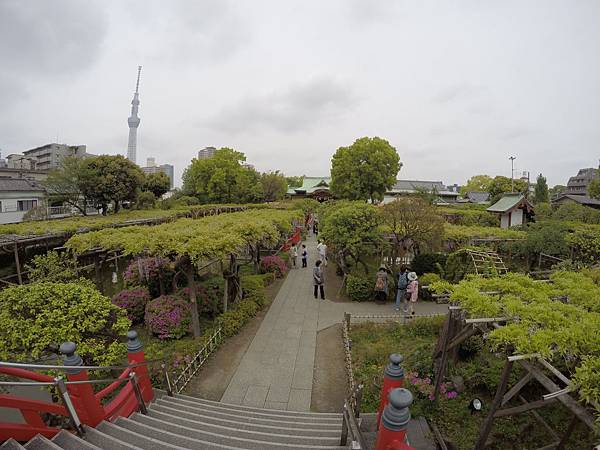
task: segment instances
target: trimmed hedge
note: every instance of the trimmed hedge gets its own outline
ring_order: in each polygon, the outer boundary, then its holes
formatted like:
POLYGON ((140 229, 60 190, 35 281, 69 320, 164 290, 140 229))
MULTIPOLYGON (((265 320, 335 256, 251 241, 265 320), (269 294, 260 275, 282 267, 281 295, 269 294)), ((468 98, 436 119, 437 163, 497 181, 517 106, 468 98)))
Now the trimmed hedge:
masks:
POLYGON ((374 281, 366 277, 349 274, 346 279, 346 290, 351 300, 360 302, 374 300, 374 281))

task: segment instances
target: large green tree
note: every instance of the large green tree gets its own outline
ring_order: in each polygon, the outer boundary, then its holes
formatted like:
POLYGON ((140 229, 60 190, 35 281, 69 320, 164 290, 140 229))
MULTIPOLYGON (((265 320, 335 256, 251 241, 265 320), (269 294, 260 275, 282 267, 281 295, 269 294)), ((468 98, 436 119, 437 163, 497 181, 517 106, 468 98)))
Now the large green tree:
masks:
POLYGON ((264 172, 261 176, 262 193, 265 201, 269 202, 283 199, 287 191, 287 181, 284 175, 278 171, 265 173, 264 172))
POLYGON ((592 180, 588 186, 587 191, 589 197, 596 199, 600 199, 600 177, 597 177, 592 180))
POLYGON ((536 204, 548 202, 549 200, 549 193, 547 181, 545 177, 541 174, 539 174, 536 180, 536 184, 534 194, 534 200, 536 204))
POLYGON ((382 200, 386 191, 390 189, 395 184, 397 175, 402 165, 396 150, 389 142, 378 137, 364 137, 356 140, 350 147, 340 147, 332 157, 331 178, 330 189, 334 196, 345 199, 378 202, 382 200))
POLYGON ((103 214, 107 214, 108 206, 112 201, 115 212, 118 212, 121 206, 124 201, 134 201, 141 186, 144 180, 144 174, 138 166, 121 155, 103 155, 86 159, 86 169, 90 172, 83 182, 83 189, 96 204, 102 208, 103 214))
MULTIPOLYGON (((492 204, 498 201, 505 193, 509 193, 513 192, 513 182, 510 178, 503 176, 497 176, 493 178, 491 185, 490 183, 489 191, 492 204)), ((528 184, 526 181, 519 179, 514 179, 514 192, 517 193, 525 194, 528 188, 528 184)))
POLYGON ((145 178, 141 188, 143 192, 144 191, 153 193, 156 198, 159 198, 170 190, 170 178, 163 172, 154 173, 145 175, 145 178))
POLYGON ((51 201, 62 202, 72 206, 79 210, 84 215, 86 215, 86 204, 90 197, 91 192, 85 187, 90 185, 86 180, 91 176, 91 172, 88 168, 87 164, 87 160, 76 157, 66 157, 61 160, 58 168, 50 172, 47 178, 43 183, 49 193, 51 201))
POLYGON ((246 159, 244 154, 229 148, 222 148, 217 150, 212 158, 204 159, 193 159, 191 165, 183 172, 183 192, 198 197, 201 202, 224 202, 228 203, 256 201, 262 199, 262 186, 260 182, 260 175, 252 168, 242 164, 246 159))
POLYGON ((460 191, 463 196, 468 192, 489 192, 493 179, 493 178, 488 175, 483 174, 481 175, 476 175, 471 177, 464 186, 461 187, 460 191))

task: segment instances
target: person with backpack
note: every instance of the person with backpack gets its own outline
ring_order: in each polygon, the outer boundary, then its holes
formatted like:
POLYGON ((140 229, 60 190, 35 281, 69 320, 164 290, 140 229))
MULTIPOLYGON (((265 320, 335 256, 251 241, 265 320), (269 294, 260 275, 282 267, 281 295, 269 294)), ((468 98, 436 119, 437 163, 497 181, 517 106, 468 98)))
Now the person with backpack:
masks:
POLYGON ((325 300, 324 289, 324 276, 323 269, 321 266, 322 262, 321 260, 317 260, 313 269, 313 274, 314 296, 316 300, 318 297, 318 292, 320 291, 321 300, 325 300))
POLYGON ((302 244, 302 254, 301 252, 302 260, 302 268, 306 268, 307 266, 307 261, 308 253, 305 244, 302 244))
POLYGON ((406 290, 409 282, 408 277, 408 273, 406 265, 402 264, 400 268, 397 279, 397 288, 395 308, 396 311, 399 311, 401 304, 404 304, 404 309, 406 313, 408 307, 406 297, 406 290))
POLYGON ((414 306, 418 299, 418 283, 417 276, 415 272, 410 272, 408 275, 409 282, 406 291, 406 297, 408 302, 410 315, 415 316, 414 306))
POLYGON ((385 266, 381 265, 376 275, 375 290, 375 298, 377 302, 383 303, 386 301, 388 293, 388 274, 385 266))

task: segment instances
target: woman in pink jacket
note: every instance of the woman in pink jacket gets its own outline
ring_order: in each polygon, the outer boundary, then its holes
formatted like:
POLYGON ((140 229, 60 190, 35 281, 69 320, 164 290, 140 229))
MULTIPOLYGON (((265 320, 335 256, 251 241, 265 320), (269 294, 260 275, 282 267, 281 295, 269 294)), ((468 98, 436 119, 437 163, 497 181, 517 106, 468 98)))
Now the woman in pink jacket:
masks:
POLYGON ((409 282, 406 291, 406 296, 409 306, 409 311, 411 315, 415 315, 414 306, 418 299, 418 283, 417 276, 415 272, 410 272, 408 275, 408 280, 409 282))

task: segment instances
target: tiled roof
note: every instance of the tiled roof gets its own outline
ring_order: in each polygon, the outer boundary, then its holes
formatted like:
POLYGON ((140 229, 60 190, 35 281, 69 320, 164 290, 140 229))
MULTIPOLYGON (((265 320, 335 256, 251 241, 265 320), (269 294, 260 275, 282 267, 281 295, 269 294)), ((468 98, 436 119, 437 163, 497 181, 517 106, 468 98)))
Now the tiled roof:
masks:
POLYGON ((13 191, 45 192, 45 188, 36 182, 32 180, 23 179, 19 178, 0 178, 0 192, 13 191))
POLYGON ((532 209, 532 206, 522 194, 505 194, 500 200, 485 210, 489 212, 503 213, 507 212, 512 209, 522 206, 528 209, 532 209))
POLYGON ((552 202, 560 202, 561 200, 566 198, 574 201, 580 204, 590 206, 600 206, 600 200, 594 199, 584 195, 564 194, 552 202))
POLYGON ((484 202, 488 202, 490 199, 490 194, 487 192, 478 192, 472 191, 474 192, 468 192, 465 194, 465 198, 467 198, 472 202, 479 203, 484 202))
POLYGON ((301 193, 312 193, 318 190, 329 190, 329 185, 331 180, 330 177, 303 177, 303 182, 302 186, 288 189, 288 194, 301 193))

